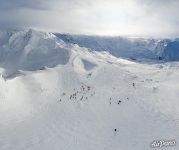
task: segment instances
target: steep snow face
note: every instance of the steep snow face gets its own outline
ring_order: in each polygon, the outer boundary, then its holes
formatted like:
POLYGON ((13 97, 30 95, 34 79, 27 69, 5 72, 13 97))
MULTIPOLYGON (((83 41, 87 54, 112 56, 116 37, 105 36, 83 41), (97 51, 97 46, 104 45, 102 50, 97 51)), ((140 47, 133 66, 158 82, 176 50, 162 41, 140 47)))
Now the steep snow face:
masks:
POLYGON ((45 66, 50 67, 52 67, 59 64, 65 64, 68 62, 70 55, 70 51, 66 48, 65 47, 65 43, 59 39, 54 35, 50 33, 36 32, 38 31, 33 30, 29 29, 31 30, 23 31, 1 31, 0 34, 0 66, 5 69, 4 70, 4 76, 8 76, 14 73, 18 70, 36 70, 41 68, 45 66))
POLYGON ((131 59, 148 59, 157 60, 174 61, 178 61, 179 59, 179 43, 178 39, 173 40, 165 39, 161 40, 157 39, 152 39, 132 38, 112 37, 104 37, 88 36, 80 35, 82 36, 76 35, 75 35, 55 34, 63 40, 68 43, 75 43, 79 45, 80 46, 90 48, 91 50, 100 51, 107 51, 111 54, 116 57, 121 57, 131 59))
POLYGON ((179 41, 172 41, 170 42, 165 46, 163 50, 162 57, 166 60, 179 61, 179 41))

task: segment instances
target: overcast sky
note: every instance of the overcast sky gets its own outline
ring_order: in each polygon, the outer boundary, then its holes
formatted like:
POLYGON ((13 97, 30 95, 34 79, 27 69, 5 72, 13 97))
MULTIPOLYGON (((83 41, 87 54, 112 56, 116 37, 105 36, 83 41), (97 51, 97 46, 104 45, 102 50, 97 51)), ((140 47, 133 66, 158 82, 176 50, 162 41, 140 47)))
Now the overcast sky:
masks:
POLYGON ((0 27, 3 28, 31 27, 33 28, 55 32, 82 34, 112 35, 118 35, 141 36, 159 36, 163 37, 172 36, 179 36, 179 0, 0 0, 0 27))

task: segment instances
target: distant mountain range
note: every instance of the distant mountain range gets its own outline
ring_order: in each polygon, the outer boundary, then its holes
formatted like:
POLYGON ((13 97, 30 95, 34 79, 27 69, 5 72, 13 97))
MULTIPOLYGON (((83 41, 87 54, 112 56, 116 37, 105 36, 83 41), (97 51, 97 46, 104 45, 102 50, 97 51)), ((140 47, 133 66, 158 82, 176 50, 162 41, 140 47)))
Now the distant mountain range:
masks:
POLYGON ((178 38, 174 39, 152 39, 136 38, 116 37, 108 37, 96 36, 78 35, 60 34, 56 34, 59 38, 63 40, 67 43, 78 44, 79 46, 88 48, 92 50, 99 51, 107 51, 114 56, 119 57, 135 59, 155 59, 167 61, 178 61, 179 59, 179 40, 178 38))

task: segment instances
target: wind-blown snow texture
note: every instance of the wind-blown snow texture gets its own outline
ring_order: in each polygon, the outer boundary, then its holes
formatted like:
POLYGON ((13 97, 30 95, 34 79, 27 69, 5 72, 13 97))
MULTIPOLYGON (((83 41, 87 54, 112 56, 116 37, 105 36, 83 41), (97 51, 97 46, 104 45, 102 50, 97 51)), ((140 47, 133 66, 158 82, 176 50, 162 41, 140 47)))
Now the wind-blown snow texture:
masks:
MULTIPOLYGON (((118 57, 131 58, 129 57, 144 59, 154 58, 159 55, 167 60, 173 60, 173 56, 178 60, 174 52, 178 53, 177 48, 177 41, 165 40, 141 40, 137 39, 139 45, 130 39, 123 39, 117 44, 118 39, 109 38, 101 39, 103 48, 109 46, 108 52, 101 52, 105 49, 100 49, 98 39, 91 37, 89 41, 84 37, 77 38, 81 47, 76 44, 72 44, 74 40, 69 41, 63 36, 62 40, 58 38, 53 34, 40 32, 33 30, 25 31, 0 31, 0 70, 1 74, 0 81, 0 149, 5 150, 90 150, 151 150, 150 143, 155 140, 161 139, 168 140, 179 140, 179 103, 178 96, 179 98, 179 62, 155 63, 150 64, 135 62, 126 59, 114 57, 108 53, 114 50, 118 57), (123 50, 119 51, 121 42, 123 50), (147 47, 143 52, 142 47, 147 47), (129 52, 125 53, 126 47, 129 52), (139 52, 136 51, 139 46, 139 52), (113 46, 117 48, 113 50, 113 46), (156 52, 157 49, 162 50, 156 52)), ((178 145, 166 149, 178 150, 178 145)))

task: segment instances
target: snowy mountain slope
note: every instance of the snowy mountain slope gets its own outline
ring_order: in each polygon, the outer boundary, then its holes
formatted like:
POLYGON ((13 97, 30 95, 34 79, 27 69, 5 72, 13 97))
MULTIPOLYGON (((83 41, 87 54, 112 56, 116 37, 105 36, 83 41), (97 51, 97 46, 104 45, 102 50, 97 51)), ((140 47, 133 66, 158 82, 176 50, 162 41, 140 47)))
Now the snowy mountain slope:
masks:
MULTIPOLYGON (((63 42, 52 34, 46 38, 49 40, 44 39, 48 33, 33 31, 35 35, 40 40, 34 40, 30 45, 35 45, 37 41, 38 48, 34 47, 34 54, 33 61, 38 62, 35 60, 44 56, 43 50, 38 47, 40 45, 46 47, 45 51, 50 55, 41 61, 41 66, 44 69, 33 67, 34 63, 29 63, 28 67, 19 62, 23 69, 20 76, 4 79, 3 75, 0 79, 0 140, 0 150, 47 150, 51 149, 56 150, 129 150, 151 150, 150 143, 155 140, 179 140, 179 106, 178 77, 179 73, 178 69, 179 63, 155 64, 153 65, 137 63, 112 56, 106 52, 100 52, 90 51, 86 48, 82 48, 77 45, 69 44, 63 42), (58 54, 62 47, 64 51, 68 51, 68 55, 65 53, 58 54), (55 66, 46 67, 52 61, 56 62, 55 66), (65 58, 68 56, 67 62, 61 63, 61 59, 65 58), (55 53, 59 57, 50 57, 55 53), (54 44, 57 50, 53 54, 54 48, 54 44)), ((27 63, 26 59, 30 57, 28 52, 23 62, 27 63)), ((177 144, 175 147, 170 147, 170 149, 175 150, 179 149, 177 144)), ((10 73, 17 74, 13 71, 9 70, 10 73)), ((12 60, 5 58, 6 62, 12 60)), ((7 70, 6 65, 2 70, 7 70)), ((30 31, 22 31, 26 34, 30 31)), ((22 54, 25 48, 22 48, 22 54)), ((15 67, 17 71, 20 68, 15 67)))
POLYGON ((161 59, 167 61, 178 61, 179 59, 179 40, 177 39, 154 39, 134 38, 114 37, 107 37, 93 36, 77 35, 57 34, 55 34, 63 40, 68 43, 75 43, 79 45, 80 46, 89 48, 93 50, 100 51, 107 51, 114 56, 119 57, 131 59, 149 59, 156 60, 161 59))

